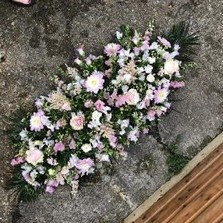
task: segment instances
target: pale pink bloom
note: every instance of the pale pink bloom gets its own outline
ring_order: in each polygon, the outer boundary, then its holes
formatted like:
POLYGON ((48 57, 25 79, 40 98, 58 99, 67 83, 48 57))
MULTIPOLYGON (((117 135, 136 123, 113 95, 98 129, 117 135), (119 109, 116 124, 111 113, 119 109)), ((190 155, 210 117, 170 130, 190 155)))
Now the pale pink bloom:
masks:
POLYGON ((158 88, 158 89, 154 91, 154 100, 156 104, 162 103, 166 100, 169 93, 169 90, 165 88, 158 88))
POLYGON ((65 150, 65 147, 63 143, 61 142, 57 142, 59 143, 55 143, 54 148, 53 148, 55 152, 61 152, 65 150))
POLYGON ((146 41, 143 41, 143 43, 141 47, 141 50, 144 51, 148 50, 149 48, 149 44, 148 40, 144 40, 146 41))
POLYGON ((25 161, 23 157, 19 156, 16 157, 12 159, 10 164, 13 166, 18 165, 22 163, 24 163, 24 161, 25 161))
POLYGON ((139 137, 139 130, 137 126, 136 128, 132 129, 128 134, 128 139, 131 141, 137 142, 139 137))
POLYGON ((43 161, 43 159, 44 155, 42 151, 38 149, 35 149, 31 150, 27 150, 26 153, 26 160, 29 164, 30 163, 35 166, 39 163, 42 163, 43 161))
POLYGON ((131 105, 135 105, 139 102, 140 98, 138 93, 136 89, 130 89, 129 91, 124 94, 124 100, 125 100, 127 104, 131 105))
POLYGON ((133 49, 136 56, 138 56, 140 52, 140 48, 138 47, 134 47, 133 49))
POLYGON ((79 130, 83 129, 84 125, 85 118, 84 115, 78 115, 72 114, 72 119, 71 117, 70 123, 71 127, 75 130, 79 130))
POLYGON ((52 179, 48 181, 46 187, 45 192, 47 192, 51 194, 53 193, 58 186, 59 184, 57 180, 52 179))
POLYGON ((106 60, 105 63, 107 66, 111 67, 112 65, 112 61, 113 63, 112 59, 108 59, 110 60, 106 60))
POLYGON ((116 100, 115 105, 116 107, 120 107, 126 103, 126 99, 124 95, 119 95, 116 100))
POLYGON ((96 71, 92 73, 87 79, 85 83, 86 91, 88 92, 92 92, 97 94, 100 89, 103 89, 104 80, 103 77, 103 73, 101 72, 96 71))
POLYGON ((83 45, 81 48, 80 46, 77 50, 78 54, 83 57, 85 54, 84 50, 83 49, 83 45))
POLYGON ((110 43, 106 45, 104 49, 104 53, 108 56, 110 57, 112 56, 116 56, 119 51, 121 48, 122 47, 118 44, 112 43, 110 43))
POLYGON ((77 57, 74 61, 76 64, 81 65, 82 63, 82 61, 78 58, 77 57))
POLYGON ((155 119, 156 112, 153 110, 149 110, 151 111, 148 111, 147 115, 147 119, 150 121, 156 120, 155 119))
POLYGON ((70 143, 69 144, 69 148, 71 149, 75 149, 76 147, 76 141, 75 143, 74 139, 71 139, 70 143))
POLYGON ((92 173, 94 169, 93 170, 94 165, 94 161, 92 159, 88 158, 86 159, 80 159, 77 161, 75 167, 76 165, 76 167, 80 172, 82 176, 86 174, 87 176, 90 173, 92 173))
POLYGON ((94 103, 96 104, 94 104, 96 108, 99 112, 103 112, 105 103, 99 99, 94 103))
POLYGON ((149 129, 148 128, 144 128, 143 130, 143 134, 148 134, 149 133, 149 129))
POLYGON ((59 165, 58 164, 57 160, 51 157, 49 158, 47 158, 47 163, 53 166, 59 165))
POLYGON ((170 82, 170 87, 175 88, 181 88, 185 86, 185 83, 182 81, 174 81, 170 82))
POLYGON ((111 147, 115 148, 117 145, 117 137, 115 135, 111 135, 109 138, 109 143, 111 147))
POLYGON ((163 38, 159 36, 158 35, 158 39, 161 44, 167 48, 171 48, 171 45, 169 41, 164 38, 163 38))
POLYGON ((93 101, 91 100, 86 100, 84 104, 85 107, 87 108, 91 108, 93 105, 93 101))
POLYGON ((79 160, 77 156, 73 154, 72 153, 68 163, 68 167, 71 168, 72 168, 77 165, 77 161, 79 160))
POLYGON ((101 162, 110 162, 109 155, 105 154, 106 153, 102 153, 100 154, 96 154, 96 158, 101 162))
POLYGON ((12 0, 15 2, 21 3, 25 5, 31 4, 32 0, 12 0))

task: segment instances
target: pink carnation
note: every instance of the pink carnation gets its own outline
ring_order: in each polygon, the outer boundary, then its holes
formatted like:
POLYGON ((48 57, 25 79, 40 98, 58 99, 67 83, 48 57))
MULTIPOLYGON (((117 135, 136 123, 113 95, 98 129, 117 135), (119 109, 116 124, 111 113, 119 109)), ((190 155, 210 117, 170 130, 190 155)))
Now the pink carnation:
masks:
POLYGON ((62 152, 65 148, 64 144, 61 142, 59 142, 54 145, 54 151, 56 152, 60 152, 58 151, 62 152))
POLYGON ((26 153, 26 160, 29 164, 30 163, 35 166, 39 163, 42 163, 43 161, 43 159, 44 155, 42 151, 38 149, 35 149, 31 150, 27 150, 26 153))
POLYGON ((16 157, 11 160, 11 165, 13 166, 18 165, 22 163, 24 163, 24 161, 25 161, 23 157, 19 156, 16 157))
POLYGON ((96 109, 100 112, 102 112, 104 108, 105 103, 99 99, 95 102, 94 106, 95 104, 96 109))
POLYGON ((185 83, 182 81, 172 81, 171 83, 170 81, 170 86, 173 88, 181 88, 185 86, 185 83))

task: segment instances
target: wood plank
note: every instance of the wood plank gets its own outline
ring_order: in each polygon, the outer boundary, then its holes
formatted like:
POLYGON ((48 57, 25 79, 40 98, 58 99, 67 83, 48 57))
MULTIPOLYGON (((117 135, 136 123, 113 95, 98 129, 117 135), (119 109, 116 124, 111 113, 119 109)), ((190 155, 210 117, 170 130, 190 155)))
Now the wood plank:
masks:
POLYGON ((218 222, 223 222, 223 195, 217 199, 209 206, 198 216, 193 220, 193 223, 208 223, 206 222, 214 223, 215 221, 218 222), (216 219, 216 217, 217 215, 219 219, 216 219))
POLYGON ((201 191, 205 187, 220 174, 219 170, 223 170, 223 144, 222 144, 203 161, 188 175, 181 181, 177 184, 164 196, 138 219, 134 223, 149 223, 155 222, 155 223, 159 222, 161 223, 168 222, 169 219, 177 213, 182 204, 189 200, 189 201, 201 191))
POLYGON ((173 217, 169 218, 167 219, 169 220, 164 222, 178 223, 181 222, 188 223, 192 222, 199 214, 209 206, 222 195, 223 195, 223 172, 222 174, 208 185, 201 191, 200 191, 198 195, 194 197, 193 198, 190 202, 187 202, 181 205, 181 206, 178 210, 173 217))

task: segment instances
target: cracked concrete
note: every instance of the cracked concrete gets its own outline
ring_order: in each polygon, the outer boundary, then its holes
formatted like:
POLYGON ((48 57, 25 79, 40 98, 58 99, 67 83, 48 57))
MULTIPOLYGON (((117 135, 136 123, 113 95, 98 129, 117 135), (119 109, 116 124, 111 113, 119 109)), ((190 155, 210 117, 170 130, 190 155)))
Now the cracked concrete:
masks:
MULTIPOLYGON (((198 31, 201 38, 201 45, 198 50, 198 54, 195 60, 198 65, 195 71, 186 73, 186 87, 173 95, 173 108, 179 112, 172 111, 168 116, 162 118, 159 125, 159 133, 163 142, 168 143, 175 140, 180 133, 182 139, 180 145, 181 152, 192 157, 206 144, 223 130, 223 92, 222 63, 223 53, 222 49, 223 33, 222 15, 223 11, 223 0, 199 0, 125 0, 69 0, 65 1, 53 0, 37 1, 37 4, 30 8, 20 8, 10 4, 8 0, 1 0, 0 5, 0 49, 6 50, 4 61, 0 63, 0 130, 6 129, 7 125, 3 118, 5 114, 10 115, 20 106, 28 108, 34 98, 49 91, 50 87, 49 77, 55 70, 57 66, 63 63, 72 62, 74 55, 72 49, 84 43, 87 52, 99 53, 103 45, 109 41, 111 37, 121 24, 127 23, 140 30, 144 30, 148 18, 155 18, 160 30, 164 30, 174 21, 186 20, 190 22, 192 31, 198 31)), ((118 223, 124 218, 167 180, 168 176, 166 161, 166 155, 160 144, 152 137, 141 139, 140 143, 130 146, 128 160, 117 163, 111 170, 102 170, 97 178, 84 182, 76 199, 71 199, 68 188, 61 188, 53 196, 45 195, 35 202, 29 203, 20 203, 19 208, 22 218, 10 214, 15 208, 15 202, 12 196, 2 188, 3 182, 7 177, 9 172, 9 159, 13 154, 6 138, 1 136, 0 153, 1 180, 0 185, 0 222, 5 223, 17 222, 21 223, 68 222, 87 223, 118 223)))

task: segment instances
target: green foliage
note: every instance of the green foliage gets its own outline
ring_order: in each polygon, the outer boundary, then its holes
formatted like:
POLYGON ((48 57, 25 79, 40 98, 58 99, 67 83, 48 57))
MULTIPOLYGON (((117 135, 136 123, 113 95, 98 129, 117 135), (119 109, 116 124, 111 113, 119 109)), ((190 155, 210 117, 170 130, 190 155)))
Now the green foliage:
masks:
POLYGON ((194 46, 199 45, 199 35, 198 37, 197 33, 190 33, 189 28, 189 24, 186 22, 182 21, 177 24, 172 26, 172 28, 166 33, 163 34, 164 37, 173 44, 179 44, 180 46, 179 54, 180 52, 180 54, 177 59, 178 59, 183 62, 189 62, 193 61, 192 56, 196 54, 196 52, 194 48, 194 46))
POLYGON ((176 175, 176 174, 180 173, 182 169, 183 169, 190 159, 186 156, 179 153, 179 143, 180 137, 178 136, 175 142, 171 144, 165 148, 168 152, 167 160, 167 164, 169 169, 169 173, 172 174, 176 175))
POLYGON ((21 174, 21 170, 20 170, 16 168, 14 170, 13 178, 7 180, 6 185, 5 184, 6 189, 11 189, 17 196, 18 201, 32 201, 37 199, 43 192, 41 188, 40 187, 36 188, 35 188, 31 185, 26 182, 21 174))

